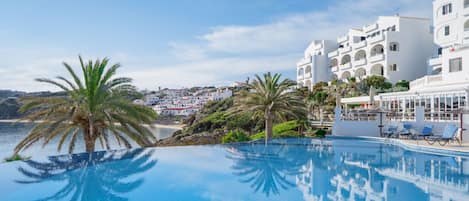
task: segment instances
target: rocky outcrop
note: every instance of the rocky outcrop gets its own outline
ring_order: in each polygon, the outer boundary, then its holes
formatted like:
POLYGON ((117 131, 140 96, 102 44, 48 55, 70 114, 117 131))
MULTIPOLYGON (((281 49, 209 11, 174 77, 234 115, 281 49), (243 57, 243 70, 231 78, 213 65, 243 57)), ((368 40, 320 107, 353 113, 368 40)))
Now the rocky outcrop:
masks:
POLYGON ((178 146, 197 145, 218 144, 222 143, 221 142, 222 137, 224 134, 219 132, 213 133, 203 132, 205 133, 200 133, 188 135, 183 134, 179 133, 176 133, 171 137, 164 139, 161 140, 156 143, 155 146, 178 146))

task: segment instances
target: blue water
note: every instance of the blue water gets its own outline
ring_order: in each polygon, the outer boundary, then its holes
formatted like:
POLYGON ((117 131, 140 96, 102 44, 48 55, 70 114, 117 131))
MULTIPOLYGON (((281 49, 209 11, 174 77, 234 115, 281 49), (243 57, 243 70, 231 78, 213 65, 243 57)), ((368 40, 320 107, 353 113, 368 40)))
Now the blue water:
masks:
POLYGON ((252 144, 158 148, 125 151, 99 152, 92 154, 67 155, 38 160, 0 164, 0 200, 20 201, 25 200, 141 200, 195 201, 200 200, 251 201, 352 200, 465 200, 469 200, 469 158, 429 154, 410 151, 400 147, 371 141, 336 139, 318 140, 298 139, 296 140, 279 140, 270 145, 252 144))
MULTIPOLYGON (((6 123, 0 122, 0 163, 4 161, 2 160, 12 155, 14 148, 28 133, 34 125, 30 123, 6 123)), ((57 149, 58 139, 53 140, 43 147, 42 141, 37 143, 25 151, 24 150, 21 154, 28 157, 32 157, 32 159, 36 159, 38 157, 53 155, 64 154, 68 153, 68 142, 66 142, 62 150, 58 152, 57 149)), ((153 132, 157 139, 162 139, 171 136, 177 129, 157 127, 152 129, 152 133, 153 132)), ((74 153, 85 152, 84 144, 81 138, 79 138, 76 144, 74 153)), ((112 139, 110 139, 110 145, 112 149, 118 149, 119 147, 116 142, 112 139)), ((104 150, 98 142, 96 148, 98 150, 104 150)))

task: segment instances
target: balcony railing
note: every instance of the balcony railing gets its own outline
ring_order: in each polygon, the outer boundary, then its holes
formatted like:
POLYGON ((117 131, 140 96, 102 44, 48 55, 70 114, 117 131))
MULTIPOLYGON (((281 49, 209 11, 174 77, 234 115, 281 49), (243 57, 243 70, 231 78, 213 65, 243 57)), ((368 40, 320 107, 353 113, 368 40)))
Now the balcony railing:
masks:
POLYGON ((322 48, 323 46, 323 44, 322 43, 318 43, 316 44, 312 47, 316 50, 318 50, 322 48))
POLYGON ((331 66, 331 71, 334 72, 338 72, 339 68, 338 70, 338 66, 333 66, 332 68, 331 66))
POLYGON ((439 56, 437 57, 431 58, 428 62, 429 65, 432 66, 438 66, 442 65, 442 60, 441 56, 439 56))
POLYGON ((300 80, 304 79, 304 75, 299 75, 298 74, 297 79, 300 80))
POLYGON ((372 44, 377 43, 383 41, 384 41, 384 34, 379 34, 381 35, 378 35, 368 39, 369 43, 372 44))
POLYGON ((337 41, 340 43, 347 41, 349 38, 349 36, 348 35, 344 35, 346 36, 339 37, 337 41))
POLYGON ((304 79, 311 78, 312 77, 312 73, 310 71, 309 73, 305 73, 304 78, 304 79))
POLYGON ((342 64, 340 65, 340 69, 348 69, 352 67, 351 63, 349 61, 348 63, 342 64))
POLYGON ((354 49, 359 49, 365 47, 366 47, 367 43, 367 41, 365 40, 357 43, 356 43, 353 45, 354 49))
POLYGON ((374 30, 378 28, 378 24, 376 23, 374 24, 373 24, 366 26, 363 28, 365 32, 369 32, 374 30))
POLYGON ((333 57, 339 56, 337 55, 339 54, 337 50, 334 51, 329 53, 328 56, 328 57, 332 58, 333 57))
POLYGON ((367 61, 367 59, 365 58, 364 58, 354 61, 354 65, 357 66, 359 66, 366 65, 367 61))
POLYGON ((296 64, 299 66, 300 66, 311 63, 312 61, 312 57, 306 57, 308 58, 303 58, 296 64))
POLYGON ((378 62, 384 60, 384 56, 386 55, 383 54, 377 54, 375 55, 370 57, 370 62, 378 62))
POLYGON ((426 76, 413 81, 409 84, 411 89, 420 87, 433 83, 442 81, 443 79, 442 75, 433 75, 429 76, 426 76))
POLYGON ((342 54, 352 51, 352 47, 350 46, 346 46, 348 47, 344 47, 339 49, 339 53, 342 54))

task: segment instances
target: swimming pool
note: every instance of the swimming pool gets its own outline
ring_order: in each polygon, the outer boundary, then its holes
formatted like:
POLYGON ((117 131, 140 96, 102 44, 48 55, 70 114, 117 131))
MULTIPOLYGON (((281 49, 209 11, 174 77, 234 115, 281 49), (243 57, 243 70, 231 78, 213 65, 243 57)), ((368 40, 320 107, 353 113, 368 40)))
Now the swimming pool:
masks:
POLYGON ((351 139, 284 139, 275 141, 270 145, 252 143, 244 144, 141 149, 58 156, 35 161, 6 163, 0 165, 0 200, 22 201, 27 200, 162 200, 187 201, 204 200, 248 201, 277 200, 281 201, 322 200, 469 200, 469 158, 422 153, 410 151, 397 146, 374 141, 351 139))

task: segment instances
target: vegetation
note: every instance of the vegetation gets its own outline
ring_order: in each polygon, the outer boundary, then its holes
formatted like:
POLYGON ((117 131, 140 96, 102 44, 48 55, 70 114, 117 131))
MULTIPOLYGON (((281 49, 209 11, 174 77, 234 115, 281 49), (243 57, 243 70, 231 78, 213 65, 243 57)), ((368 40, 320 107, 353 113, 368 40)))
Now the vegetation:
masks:
POLYGON ((302 97, 295 91, 289 90, 297 84, 295 82, 287 79, 281 81, 281 74, 276 74, 267 73, 262 77, 256 75, 254 81, 246 83, 247 90, 243 90, 236 96, 234 105, 231 111, 232 114, 239 114, 248 111, 252 112, 253 116, 265 120, 265 137, 266 143, 273 135, 273 123, 276 121, 285 121, 288 117, 303 118, 306 114, 306 107, 302 97))
POLYGON ((230 143, 241 142, 250 141, 251 139, 245 132, 240 130, 235 130, 237 131, 232 131, 227 134, 222 138, 222 142, 223 144, 230 143))
MULTIPOLYGON (((298 128, 299 130, 300 125, 298 121, 289 121, 287 122, 281 123, 274 126, 273 127, 273 133, 272 137, 274 138, 293 137, 302 137, 303 135, 298 133, 298 128)), ((266 135, 265 131, 263 131, 251 136, 251 140, 255 140, 264 139, 266 135)))
POLYGON ((149 108, 133 104, 130 98, 135 91, 135 87, 131 85, 131 79, 123 77, 113 78, 121 65, 117 64, 108 67, 109 59, 84 62, 80 56, 79 59, 83 75, 81 80, 69 64, 63 63, 72 80, 59 76, 56 81, 49 79, 35 79, 39 82, 51 84, 58 87, 64 91, 64 95, 49 97, 31 97, 22 99, 23 105, 20 111, 29 113, 24 119, 33 121, 42 119, 42 122, 35 125, 27 136, 15 147, 15 154, 42 140, 44 146, 54 139, 59 138, 58 150, 60 150, 66 141, 69 140, 69 153, 73 152, 78 137, 82 137, 85 143, 86 152, 95 152, 95 145, 98 140, 103 148, 110 149, 109 141, 112 136, 120 145, 131 148, 130 140, 141 146, 149 146, 156 140, 151 131, 141 124, 151 124, 156 117, 156 113, 149 108))

